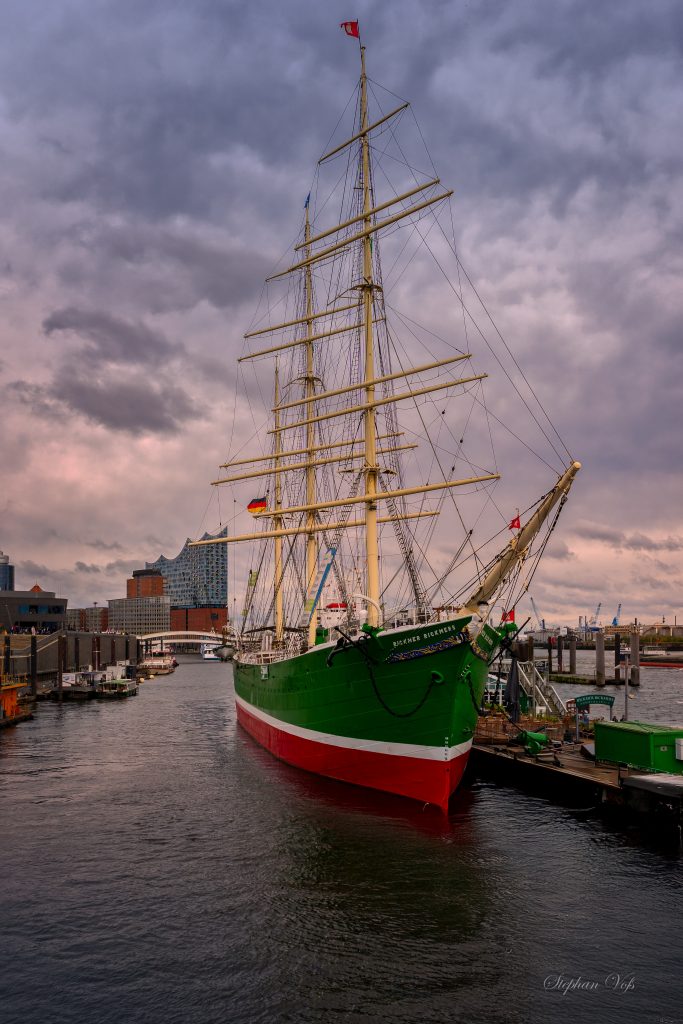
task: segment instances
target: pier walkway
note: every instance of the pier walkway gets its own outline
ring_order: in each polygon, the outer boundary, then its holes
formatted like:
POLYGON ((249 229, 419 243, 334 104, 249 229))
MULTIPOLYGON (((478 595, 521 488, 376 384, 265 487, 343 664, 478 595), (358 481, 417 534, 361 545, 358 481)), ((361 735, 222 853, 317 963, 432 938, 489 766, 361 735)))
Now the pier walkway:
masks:
POLYGON ((504 745, 486 745, 476 742, 472 748, 468 771, 475 777, 484 778, 506 785, 513 785, 557 801, 581 799, 602 810, 629 818, 636 817, 643 818, 666 831, 675 833, 680 845, 683 840, 683 777, 661 773, 645 773, 639 769, 596 762, 581 752, 582 743, 563 744, 535 756, 526 752, 522 745, 511 743, 504 745))

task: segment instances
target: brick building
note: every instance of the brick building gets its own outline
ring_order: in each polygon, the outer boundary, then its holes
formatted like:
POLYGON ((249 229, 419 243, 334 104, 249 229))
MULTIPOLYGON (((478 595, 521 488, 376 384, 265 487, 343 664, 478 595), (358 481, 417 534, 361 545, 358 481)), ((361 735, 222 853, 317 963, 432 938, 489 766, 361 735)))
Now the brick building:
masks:
POLYGON ((127 598, 135 598, 161 596, 166 593, 164 577, 158 570, 146 568, 133 571, 132 577, 127 580, 127 598))

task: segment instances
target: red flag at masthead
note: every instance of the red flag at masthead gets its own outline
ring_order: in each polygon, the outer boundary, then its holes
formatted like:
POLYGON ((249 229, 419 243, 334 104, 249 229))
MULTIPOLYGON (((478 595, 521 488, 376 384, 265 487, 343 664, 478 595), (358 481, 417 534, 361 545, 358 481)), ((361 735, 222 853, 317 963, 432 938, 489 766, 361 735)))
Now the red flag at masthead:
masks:
POLYGON ((340 23, 340 27, 343 28, 347 35, 357 38, 360 36, 359 29, 359 21, 348 21, 340 23))
POLYGON ((518 529, 522 528, 521 527, 519 512, 510 522, 508 528, 512 530, 518 529))

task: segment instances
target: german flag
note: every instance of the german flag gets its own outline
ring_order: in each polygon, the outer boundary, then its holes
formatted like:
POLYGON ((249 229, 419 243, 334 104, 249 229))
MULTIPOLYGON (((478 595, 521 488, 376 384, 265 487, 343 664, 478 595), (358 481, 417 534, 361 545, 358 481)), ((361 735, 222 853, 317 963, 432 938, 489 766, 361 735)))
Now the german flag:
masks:
POLYGON ((248 511, 253 514, 266 510, 267 506, 267 501, 266 497, 252 499, 247 506, 248 511))

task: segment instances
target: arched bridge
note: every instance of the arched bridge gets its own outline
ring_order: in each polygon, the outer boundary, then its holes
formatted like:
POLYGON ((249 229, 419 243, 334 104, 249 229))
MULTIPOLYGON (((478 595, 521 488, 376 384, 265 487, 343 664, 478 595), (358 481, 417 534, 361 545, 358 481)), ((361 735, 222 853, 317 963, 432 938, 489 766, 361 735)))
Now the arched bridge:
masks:
POLYGON ((225 642, 222 634, 214 632, 197 630, 182 631, 178 630, 174 631, 166 631, 137 635, 137 640, 147 643, 151 643, 168 641, 175 644, 188 644, 211 643, 222 644, 225 642))

